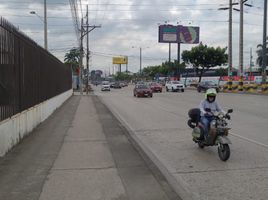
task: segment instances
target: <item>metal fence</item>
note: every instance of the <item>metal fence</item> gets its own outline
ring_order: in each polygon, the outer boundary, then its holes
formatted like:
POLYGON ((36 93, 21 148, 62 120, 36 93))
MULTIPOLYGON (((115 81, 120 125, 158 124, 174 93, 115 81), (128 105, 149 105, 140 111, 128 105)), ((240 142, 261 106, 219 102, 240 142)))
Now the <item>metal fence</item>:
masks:
POLYGON ((64 92, 72 88, 71 69, 65 65, 59 60, 13 26, 4 19, 0 17, 0 121, 1 121, 44 101, 64 92))

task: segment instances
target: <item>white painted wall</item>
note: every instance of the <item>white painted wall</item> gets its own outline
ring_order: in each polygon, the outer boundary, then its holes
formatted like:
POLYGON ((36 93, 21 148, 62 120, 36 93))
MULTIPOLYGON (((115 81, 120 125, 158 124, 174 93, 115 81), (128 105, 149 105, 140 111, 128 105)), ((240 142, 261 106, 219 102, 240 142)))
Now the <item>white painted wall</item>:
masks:
POLYGON ((0 156, 3 156, 15 145, 25 136, 29 133, 38 125, 46 119, 58 108, 73 94, 73 90, 70 90, 37 105, 7 119, 1 122, 0 123, 0 156))

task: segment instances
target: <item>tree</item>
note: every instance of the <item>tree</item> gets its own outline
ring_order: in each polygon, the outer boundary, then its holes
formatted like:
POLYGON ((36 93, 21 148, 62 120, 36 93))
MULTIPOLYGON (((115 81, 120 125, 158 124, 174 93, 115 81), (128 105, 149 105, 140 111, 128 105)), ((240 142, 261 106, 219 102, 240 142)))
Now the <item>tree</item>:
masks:
POLYGON ((160 65, 154 66, 149 66, 143 69, 143 73, 145 76, 149 76, 152 80, 155 77, 160 75, 165 76, 173 76, 177 75, 177 71, 181 71, 185 69, 185 65, 184 63, 180 64, 175 60, 174 62, 165 62, 160 65))
POLYGON ((115 80, 120 81, 124 81, 122 80, 126 81, 130 81, 132 79, 132 75, 127 74, 129 73, 121 72, 117 72, 116 75, 114 75, 115 80))
POLYGON ((216 75, 219 76, 220 76, 218 83, 219 84, 222 77, 224 76, 228 76, 228 68, 218 68, 220 69, 216 69, 216 75))
POLYGON ((80 49, 77 47, 73 47, 70 51, 65 54, 64 60, 65 64, 70 64, 72 68, 73 73, 77 71, 79 68, 80 53, 80 49))
POLYGON ((202 76, 204 72, 210 68, 217 66, 221 66, 222 64, 226 64, 228 59, 228 55, 225 53, 227 48, 223 48, 217 47, 218 48, 210 47, 201 43, 198 46, 194 47, 189 51, 183 51, 182 55, 182 59, 185 63, 190 64, 195 68, 196 73, 199 77, 199 83, 201 80, 202 76))
MULTIPOLYGON (((259 66, 262 67, 263 57, 262 53, 263 55, 263 45, 262 44, 258 44, 257 47, 258 48, 256 52, 257 53, 257 57, 256 61, 259 66)), ((268 62, 268 51, 266 51, 266 59, 268 62)))

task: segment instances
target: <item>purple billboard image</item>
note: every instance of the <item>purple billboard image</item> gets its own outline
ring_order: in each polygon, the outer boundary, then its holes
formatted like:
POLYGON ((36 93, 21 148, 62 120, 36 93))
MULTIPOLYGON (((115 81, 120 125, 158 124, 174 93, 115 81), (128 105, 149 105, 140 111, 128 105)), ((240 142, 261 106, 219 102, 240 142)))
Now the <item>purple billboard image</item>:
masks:
POLYGON ((179 37, 180 43, 190 44, 194 44, 199 43, 199 35, 200 29, 199 27, 187 26, 178 26, 179 30, 179 37))

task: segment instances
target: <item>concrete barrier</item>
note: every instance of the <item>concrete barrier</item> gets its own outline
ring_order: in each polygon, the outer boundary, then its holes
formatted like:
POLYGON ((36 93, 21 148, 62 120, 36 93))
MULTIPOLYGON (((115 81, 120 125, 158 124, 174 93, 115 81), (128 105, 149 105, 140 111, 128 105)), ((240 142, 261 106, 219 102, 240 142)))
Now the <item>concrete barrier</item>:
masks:
POLYGON ((266 84, 262 84, 261 89, 262 93, 264 94, 268 94, 268 83, 264 83, 266 84))
POLYGON ((15 115, 10 118, 0 122, 0 156, 3 156, 14 146, 24 137, 29 133, 42 122, 46 119, 59 107, 71 96, 72 96, 73 90, 70 90, 39 104, 24 111, 15 115))

